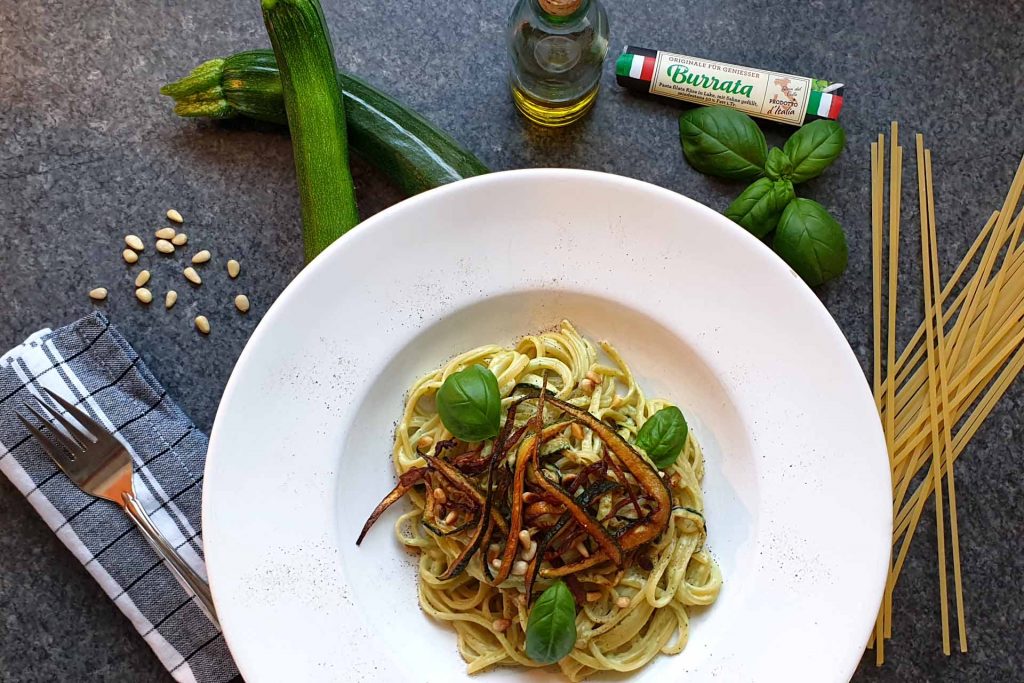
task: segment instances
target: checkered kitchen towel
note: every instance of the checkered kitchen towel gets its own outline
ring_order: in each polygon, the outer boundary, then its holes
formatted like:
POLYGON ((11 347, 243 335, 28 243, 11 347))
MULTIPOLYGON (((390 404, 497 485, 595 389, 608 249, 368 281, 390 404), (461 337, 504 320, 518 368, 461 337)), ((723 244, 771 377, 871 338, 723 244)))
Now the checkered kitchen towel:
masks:
POLYGON ((118 506, 83 493, 60 472, 15 416, 26 401, 43 400, 43 386, 58 392, 89 412, 127 445, 135 464, 135 490, 153 521, 190 564, 205 577, 200 530, 200 515, 203 469, 208 439, 168 396, 131 347, 101 314, 96 313, 55 331, 42 330, 0 358, 0 469, 17 487, 139 631, 175 679, 183 682, 220 683, 238 676, 224 641, 190 594, 176 580, 118 506))

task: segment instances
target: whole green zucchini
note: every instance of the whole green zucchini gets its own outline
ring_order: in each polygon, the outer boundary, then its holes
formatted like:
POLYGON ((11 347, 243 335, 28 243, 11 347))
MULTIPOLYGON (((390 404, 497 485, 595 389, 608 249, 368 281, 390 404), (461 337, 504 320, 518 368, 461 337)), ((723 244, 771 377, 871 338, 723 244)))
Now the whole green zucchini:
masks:
POLYGON ((308 262, 359 222, 354 186, 348 163, 347 129, 341 91, 335 77, 335 59, 324 16, 318 0, 262 0, 263 18, 281 73, 282 90, 292 142, 299 194, 305 257, 308 262))
MULTIPOLYGON (((411 195, 464 178, 487 173, 489 169, 476 157, 417 113, 358 78, 339 70, 335 76, 342 90, 350 149, 384 173, 405 192, 411 195)), ((225 58, 211 60, 197 67, 185 78, 162 87, 160 92, 175 99, 175 113, 184 117, 204 117, 223 119, 240 116, 278 124, 287 124, 279 70, 273 52, 268 49, 237 53, 225 58)))

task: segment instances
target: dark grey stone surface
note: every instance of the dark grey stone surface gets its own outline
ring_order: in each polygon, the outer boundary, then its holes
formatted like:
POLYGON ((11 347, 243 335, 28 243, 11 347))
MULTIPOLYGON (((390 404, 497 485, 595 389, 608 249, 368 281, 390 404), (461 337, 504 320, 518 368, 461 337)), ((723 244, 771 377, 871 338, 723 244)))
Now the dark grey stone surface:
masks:
MULTIPOLYGON (((0 347, 6 349, 37 328, 65 323, 92 310, 86 290, 101 285, 112 289, 109 302, 101 305, 173 395, 202 427, 208 429, 233 362, 262 314, 302 265, 297 201, 289 140, 282 131, 243 122, 221 125, 175 119, 156 88, 205 59, 267 44, 256 0, 203 3, 113 0, 20 2, 0 0, 0 347), (188 287, 170 260, 147 252, 158 300, 171 283, 182 295, 175 310, 142 306, 131 297, 133 272, 119 258, 123 234, 134 232, 149 238, 171 205, 184 213, 191 246, 214 251, 202 289, 188 287), (230 307, 235 290, 248 293, 254 309, 243 318, 230 307), (223 273, 223 261, 232 256, 243 262, 243 275, 232 284, 223 273), (199 311, 209 316, 214 333, 203 339, 190 326, 199 311)), ((613 49, 631 43, 846 82, 848 95, 842 118, 849 138, 847 153, 830 171, 798 191, 825 204, 846 228, 852 254, 846 276, 818 292, 865 364, 870 351, 870 288, 868 143, 893 117, 902 121, 908 160, 903 264, 909 296, 920 282, 916 245, 911 131, 924 131, 934 151, 941 256, 945 265, 954 263, 1003 196, 1024 147, 1024 85, 1021 1, 909 1, 609 2, 613 49)), ((676 117, 683 106, 629 95, 615 87, 609 64, 596 110, 571 131, 534 130, 515 115, 504 82, 503 27, 511 2, 364 2, 324 0, 339 63, 404 100, 470 147, 494 170, 548 165, 590 168, 648 180, 722 209, 741 187, 702 177, 684 164, 676 139, 676 117)), ((945 658, 940 651, 933 518, 927 510, 896 594, 898 611, 886 665, 878 670, 865 658, 856 681, 1019 681, 1024 670, 1024 560, 1019 548, 1024 525, 1020 471, 1023 389, 1017 385, 1004 400, 958 465, 958 486, 971 653, 945 658)), ((0 681, 98 680, 169 681, 144 642, 5 479, 0 478, 0 681)), ((373 169, 358 162, 354 169, 364 216, 402 199, 373 169)), ((915 304, 905 304, 901 316, 902 340, 921 315, 915 304)), ((790 130, 772 128, 768 137, 779 143, 790 130)))

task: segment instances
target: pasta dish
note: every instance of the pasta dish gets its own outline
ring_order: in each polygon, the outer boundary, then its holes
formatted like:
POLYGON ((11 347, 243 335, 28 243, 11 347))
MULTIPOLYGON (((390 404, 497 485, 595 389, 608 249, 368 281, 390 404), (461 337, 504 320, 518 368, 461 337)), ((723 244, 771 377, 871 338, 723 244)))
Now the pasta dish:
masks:
POLYGON ((617 350, 604 341, 596 347, 564 320, 558 330, 525 337, 512 346, 487 345, 464 352, 411 386, 396 432, 392 459, 399 483, 372 512, 357 543, 386 509, 405 496, 413 504, 394 524, 399 542, 419 553, 419 592, 422 609, 434 619, 451 624, 470 674, 499 665, 532 667, 555 665, 573 682, 599 671, 632 672, 661 654, 677 654, 686 647, 691 612, 716 601, 723 576, 708 551, 701 485, 704 472, 703 454, 680 409, 661 399, 647 398, 617 350))

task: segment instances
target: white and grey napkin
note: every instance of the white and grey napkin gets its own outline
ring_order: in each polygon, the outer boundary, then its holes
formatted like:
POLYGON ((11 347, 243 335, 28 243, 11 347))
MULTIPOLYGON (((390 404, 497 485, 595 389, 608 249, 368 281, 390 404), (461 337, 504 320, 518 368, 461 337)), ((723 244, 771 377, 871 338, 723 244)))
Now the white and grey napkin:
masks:
POLYGON ((133 349, 102 314, 96 313, 55 331, 42 330, 0 358, 0 468, 139 631, 174 678, 181 682, 222 683, 238 675, 222 636, 190 594, 180 585, 119 507, 83 493, 61 473, 16 417, 15 411, 43 395, 44 386, 67 397, 118 436, 129 449, 135 463, 135 489, 154 522, 191 565, 205 576, 200 528, 203 470, 208 441, 154 378, 133 349))

